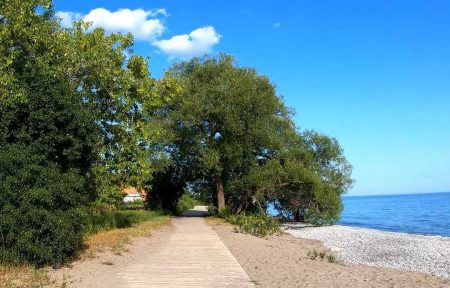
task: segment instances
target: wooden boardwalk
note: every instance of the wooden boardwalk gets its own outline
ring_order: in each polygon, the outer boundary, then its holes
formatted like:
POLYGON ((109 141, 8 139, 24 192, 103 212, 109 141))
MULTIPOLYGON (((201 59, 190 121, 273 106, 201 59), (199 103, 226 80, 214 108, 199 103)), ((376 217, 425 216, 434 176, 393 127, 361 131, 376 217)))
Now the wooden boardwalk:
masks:
POLYGON ((173 231, 162 243, 158 244, 151 256, 147 258, 142 258, 118 271, 117 280, 117 287, 254 287, 247 274, 227 248, 213 229, 207 225, 204 218, 191 216, 198 216, 204 213, 204 207, 197 207, 185 214, 192 217, 179 217, 172 220, 173 231))

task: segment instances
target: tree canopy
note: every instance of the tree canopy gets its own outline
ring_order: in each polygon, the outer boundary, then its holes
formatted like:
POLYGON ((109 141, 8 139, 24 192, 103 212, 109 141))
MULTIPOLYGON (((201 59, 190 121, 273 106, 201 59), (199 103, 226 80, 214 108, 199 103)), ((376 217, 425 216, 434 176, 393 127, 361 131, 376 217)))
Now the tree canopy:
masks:
POLYGON ((192 183, 192 189, 209 190, 219 210, 227 208, 239 213, 257 204, 261 210, 271 203, 287 216, 306 217, 318 222, 336 220, 341 210, 340 196, 351 184, 351 167, 345 158, 337 140, 311 131, 299 132, 291 118, 291 111, 276 94, 276 89, 267 77, 261 76, 253 69, 238 67, 231 56, 222 54, 217 57, 196 59, 174 65, 165 75, 165 79, 176 79, 180 88, 164 112, 168 129, 173 133, 170 152, 176 166, 185 166, 190 172, 185 181, 192 183))

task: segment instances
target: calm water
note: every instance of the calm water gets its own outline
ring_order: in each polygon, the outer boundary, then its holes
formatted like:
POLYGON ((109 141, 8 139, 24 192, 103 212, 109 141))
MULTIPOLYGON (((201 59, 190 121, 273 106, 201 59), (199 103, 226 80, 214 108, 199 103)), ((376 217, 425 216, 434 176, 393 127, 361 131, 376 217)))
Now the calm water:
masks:
POLYGON ((347 196, 343 198, 344 206, 344 210, 338 224, 351 226, 371 228, 382 230, 411 233, 433 235, 450 236, 450 192, 448 193, 414 194, 406 195, 366 196, 347 196))

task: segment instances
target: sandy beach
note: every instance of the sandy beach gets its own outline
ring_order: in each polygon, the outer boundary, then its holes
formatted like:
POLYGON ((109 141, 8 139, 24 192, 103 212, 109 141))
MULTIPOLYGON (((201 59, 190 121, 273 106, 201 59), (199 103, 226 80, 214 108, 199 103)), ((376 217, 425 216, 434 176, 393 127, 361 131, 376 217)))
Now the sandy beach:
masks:
POLYGON ((338 225, 322 227, 306 227, 300 224, 290 224, 284 226, 285 231, 290 234, 297 237, 318 240, 331 250, 337 252, 338 258, 342 261, 349 263, 363 264, 373 266, 399 269, 406 271, 414 271, 421 272, 445 278, 450 278, 450 238, 438 236, 427 236, 403 233, 389 232, 338 225))
MULTIPOLYGON (((340 261, 339 263, 330 263, 325 260, 312 260, 307 257, 307 253, 314 249, 321 251, 326 250, 334 254, 317 240, 300 238, 287 234, 276 236, 271 236, 266 239, 246 234, 236 233, 230 224, 212 224, 222 240, 258 287, 406 287, 450 287, 450 280, 429 275, 424 273, 387 268, 377 267, 340 261)), ((370 245, 367 250, 371 249, 370 245)))

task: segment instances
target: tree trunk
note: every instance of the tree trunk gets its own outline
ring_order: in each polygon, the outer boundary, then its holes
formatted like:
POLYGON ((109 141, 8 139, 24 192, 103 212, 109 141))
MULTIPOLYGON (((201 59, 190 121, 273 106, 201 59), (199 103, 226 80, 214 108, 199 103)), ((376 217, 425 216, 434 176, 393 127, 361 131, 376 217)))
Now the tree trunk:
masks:
POLYGON ((304 222, 305 219, 304 218, 303 214, 300 214, 300 212, 298 209, 294 214, 294 220, 297 222, 304 222))
POLYGON ((245 210, 248 205, 248 201, 251 195, 251 192, 248 192, 241 198, 240 203, 237 209, 236 210, 236 214, 240 214, 241 212, 245 210))
POLYGON ((223 184, 222 179, 220 174, 215 174, 215 184, 216 188, 217 204, 218 211, 220 211, 224 209, 225 207, 225 198, 223 184))

